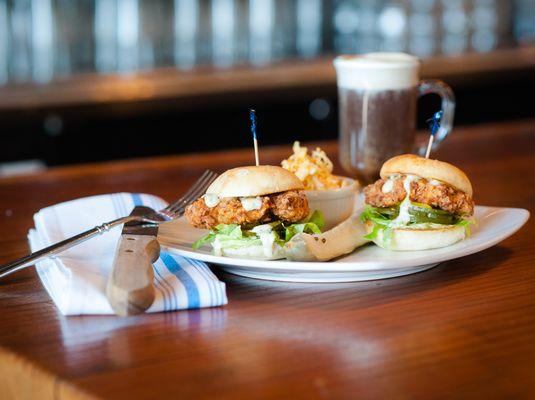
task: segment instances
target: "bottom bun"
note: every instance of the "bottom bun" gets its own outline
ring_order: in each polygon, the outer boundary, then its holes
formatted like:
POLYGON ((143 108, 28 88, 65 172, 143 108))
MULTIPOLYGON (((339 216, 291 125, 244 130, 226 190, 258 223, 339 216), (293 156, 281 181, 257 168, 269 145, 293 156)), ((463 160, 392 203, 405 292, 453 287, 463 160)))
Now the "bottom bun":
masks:
MULTIPOLYGON (((418 229, 394 228, 389 243, 384 240, 383 231, 379 231, 376 238, 372 241, 377 245, 388 250, 403 251, 411 251, 426 250, 446 247, 465 239, 466 235, 466 231, 465 226, 449 225, 442 228, 418 229)), ((373 222, 367 220, 365 223, 367 234, 373 230, 373 222)))
POLYGON ((271 254, 266 254, 264 247, 261 245, 255 245, 253 246, 248 246, 237 248, 226 248, 220 250, 220 255, 227 257, 238 258, 250 259, 265 260, 274 260, 281 259, 285 258, 284 253, 284 249, 280 246, 277 245, 271 254))

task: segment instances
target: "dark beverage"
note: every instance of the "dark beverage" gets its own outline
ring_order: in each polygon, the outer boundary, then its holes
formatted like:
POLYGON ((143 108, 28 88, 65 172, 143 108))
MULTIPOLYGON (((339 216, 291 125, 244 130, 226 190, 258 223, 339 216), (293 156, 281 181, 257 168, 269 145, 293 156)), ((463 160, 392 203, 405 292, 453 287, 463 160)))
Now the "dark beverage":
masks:
POLYGON ((371 182, 377 179, 382 164, 388 159, 396 155, 413 152, 415 148, 415 130, 417 99, 420 94, 437 93, 442 97, 443 116, 440 129, 435 138, 435 148, 451 130, 454 108, 454 99, 450 87, 438 81, 419 81, 420 61, 415 57, 402 53, 370 53, 357 56, 342 56, 335 59, 334 64, 336 69, 339 99, 339 116, 340 160, 343 167, 348 173, 365 183, 371 182))
POLYGON ((414 150, 415 136, 415 120, 418 91, 416 87, 396 90, 368 90, 339 88, 339 107, 345 114, 340 120, 340 160, 344 169, 365 183, 371 182, 377 179, 378 173, 384 161, 398 154, 409 153, 414 150))

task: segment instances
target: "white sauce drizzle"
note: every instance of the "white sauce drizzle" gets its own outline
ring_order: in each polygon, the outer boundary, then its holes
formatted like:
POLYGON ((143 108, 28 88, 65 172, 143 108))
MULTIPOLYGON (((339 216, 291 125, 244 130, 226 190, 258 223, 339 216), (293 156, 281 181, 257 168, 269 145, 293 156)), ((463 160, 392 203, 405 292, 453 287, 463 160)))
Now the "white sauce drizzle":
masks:
POLYGON ((411 204, 410 200, 411 182, 419 180, 420 178, 414 175, 406 175, 404 181, 403 179, 403 184, 406 195, 403 201, 400 203, 398 216, 391 222, 391 227, 396 227, 406 225, 410 220, 409 208, 411 204))
POLYGON ((385 193, 389 193, 392 191, 394 184, 394 180, 389 178, 383 185, 381 189, 382 192, 385 193))
POLYGON ((258 235, 262 233, 270 233, 272 232, 272 228, 270 224, 265 224, 261 225, 258 225, 251 229, 252 232, 258 235))
POLYGON ((272 257, 274 255, 275 235, 272 231, 272 227, 268 224, 263 224, 265 225, 260 225, 255 227, 250 231, 254 232, 258 236, 262 243, 263 250, 264 256, 268 257, 272 257))
POLYGON ((262 198, 260 197, 240 197, 239 199, 241 203, 243 208, 247 211, 250 211, 260 209, 262 206, 262 198))
POLYGON ((274 245, 275 238, 273 233, 263 233, 259 235, 259 236, 262 243, 264 255, 268 257, 270 257, 273 255, 274 245))
POLYGON ((213 194, 206 193, 206 194, 202 196, 207 207, 212 208, 218 205, 220 201, 219 197, 217 195, 213 194))
POLYGON ((383 193, 387 193, 391 192, 394 186, 395 179, 396 180, 400 178, 400 175, 398 174, 393 174, 388 177, 388 179, 383 185, 381 189, 381 190, 383 193))
POLYGON ((439 181, 434 179, 430 179, 429 181, 428 179, 428 183, 432 185, 433 186, 437 186, 442 185, 442 182, 439 181))
MULTIPOLYGON (((270 224, 266 224, 262 225, 259 225, 250 230, 255 234, 261 242, 261 246, 255 244, 247 247, 239 247, 235 248, 231 246, 228 248, 232 249, 232 253, 234 256, 238 256, 261 259, 275 257, 280 258, 284 256, 284 250, 276 241, 277 237, 270 224)), ((218 256, 226 255, 225 248, 225 244, 220 241, 219 237, 216 236, 215 240, 212 243, 214 254, 218 256)))
POLYGON ((219 239, 220 238, 216 236, 214 242, 212 242, 212 246, 214 251, 214 254, 217 256, 221 256, 222 254, 222 248, 221 243, 219 239))

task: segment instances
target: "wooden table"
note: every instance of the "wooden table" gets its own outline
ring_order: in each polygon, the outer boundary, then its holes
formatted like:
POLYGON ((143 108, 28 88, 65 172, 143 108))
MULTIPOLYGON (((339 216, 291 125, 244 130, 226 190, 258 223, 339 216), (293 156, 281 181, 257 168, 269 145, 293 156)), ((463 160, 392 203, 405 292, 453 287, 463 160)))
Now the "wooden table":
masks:
MULTIPOLYGON (((66 317, 60 316, 31 268, 0 281, 0 398, 156 398, 395 398, 408 399, 449 398, 534 398, 535 392, 535 229, 531 220, 519 233, 489 250, 440 265, 426 272, 389 280, 340 284, 302 284, 266 282, 217 273, 227 284, 230 303, 226 307, 123 318, 98 316, 66 317)), ((251 162, 251 152, 238 151, 130 161, 55 169, 36 175, 0 180, 0 263, 27 253, 26 233, 32 225, 32 214, 46 205, 103 192, 144 191, 172 200, 206 168, 222 169, 251 162)), ((462 167, 473 180, 476 202, 484 205, 522 207, 534 211, 535 204, 535 120, 458 128, 437 156, 462 167)), ((276 163, 289 152, 289 147, 262 149, 262 161, 276 163)), ((332 155, 337 151, 334 142, 324 146, 332 155)))

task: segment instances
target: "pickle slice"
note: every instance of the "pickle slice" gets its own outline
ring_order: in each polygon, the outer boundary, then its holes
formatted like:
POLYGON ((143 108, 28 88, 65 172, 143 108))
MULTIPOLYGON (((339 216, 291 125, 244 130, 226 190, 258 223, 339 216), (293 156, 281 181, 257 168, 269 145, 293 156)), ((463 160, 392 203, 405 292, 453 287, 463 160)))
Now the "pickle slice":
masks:
POLYGON ((411 223, 433 223, 447 225, 454 224, 457 222, 458 218, 454 215, 448 212, 441 210, 437 210, 430 207, 422 207, 413 204, 409 209, 410 219, 411 223))
MULTIPOLYGON (((431 206, 424 204, 411 202, 409 209, 410 219, 410 224, 431 223, 449 225, 457 223, 459 221, 459 217, 446 211, 432 208, 431 206)), ((379 218, 384 218, 390 220, 394 220, 399 214, 399 205, 391 207, 373 208, 374 212, 377 213, 379 218)))
POLYGON ((396 218, 399 213, 399 205, 393 207, 389 207, 375 208, 376 211, 380 214, 387 218, 393 219, 396 218))

